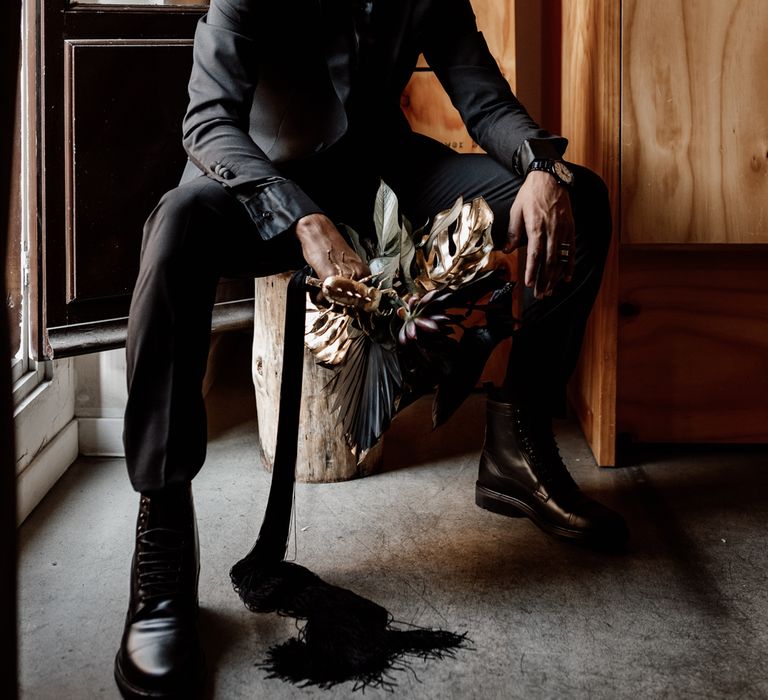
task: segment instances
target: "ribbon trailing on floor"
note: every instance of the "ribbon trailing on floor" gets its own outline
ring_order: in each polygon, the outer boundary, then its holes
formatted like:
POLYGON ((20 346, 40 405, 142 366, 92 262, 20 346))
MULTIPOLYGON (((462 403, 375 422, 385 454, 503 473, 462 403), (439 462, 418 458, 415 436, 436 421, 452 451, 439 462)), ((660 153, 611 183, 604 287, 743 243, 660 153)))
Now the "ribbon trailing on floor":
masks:
POLYGON ((268 675, 298 684, 328 687, 351 680, 356 690, 370 686, 390 688, 395 684, 391 672, 407 668, 411 658, 434 659, 453 656, 456 650, 469 646, 466 634, 413 627, 398 629, 391 614, 383 607, 349 590, 329 584, 304 567, 284 560, 289 538, 292 515, 302 382, 306 283, 309 270, 295 272, 288 284, 281 390, 275 458, 267 506, 257 540, 250 552, 232 567, 230 575, 233 586, 249 610, 260 613, 274 612, 306 621, 297 637, 271 648, 262 665, 268 675))

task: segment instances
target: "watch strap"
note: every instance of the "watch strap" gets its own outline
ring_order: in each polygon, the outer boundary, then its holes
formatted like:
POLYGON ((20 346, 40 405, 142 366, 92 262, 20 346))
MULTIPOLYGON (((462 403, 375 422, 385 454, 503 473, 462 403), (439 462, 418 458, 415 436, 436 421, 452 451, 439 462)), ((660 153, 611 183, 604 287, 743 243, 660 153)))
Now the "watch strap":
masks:
POLYGON ((566 166, 562 165, 562 159, 536 159, 531 162, 525 175, 533 171, 541 171, 550 174, 560 186, 569 187, 572 185, 572 171, 566 166), (565 180, 558 171, 558 163, 571 176, 571 180, 565 180))

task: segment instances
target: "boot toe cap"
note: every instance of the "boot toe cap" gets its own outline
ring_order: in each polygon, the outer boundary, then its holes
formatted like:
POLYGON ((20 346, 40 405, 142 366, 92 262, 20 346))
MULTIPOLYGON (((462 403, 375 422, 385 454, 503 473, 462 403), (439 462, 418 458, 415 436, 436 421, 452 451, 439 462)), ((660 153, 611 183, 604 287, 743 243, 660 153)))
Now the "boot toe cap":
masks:
POLYGON ((151 619, 134 623, 126 632, 125 638, 117 657, 115 671, 118 682, 126 697, 157 697, 161 698, 194 697, 201 691, 203 663, 196 631, 192 628, 180 627, 177 620, 151 619))

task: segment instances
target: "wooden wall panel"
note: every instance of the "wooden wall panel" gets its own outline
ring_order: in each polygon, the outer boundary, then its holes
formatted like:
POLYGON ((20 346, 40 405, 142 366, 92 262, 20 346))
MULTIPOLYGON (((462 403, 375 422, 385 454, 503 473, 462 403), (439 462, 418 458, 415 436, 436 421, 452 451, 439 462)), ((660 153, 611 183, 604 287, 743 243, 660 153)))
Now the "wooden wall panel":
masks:
MULTIPOLYGON (((619 131, 620 49, 619 45, 620 9, 618 0, 580 0, 563 3, 562 14, 563 39, 562 48, 562 133, 571 140, 566 156, 569 160, 586 165, 601 175, 607 183, 612 200, 614 229, 618 220, 619 194, 619 131)), ((618 276, 617 241, 614 235, 602 287, 590 320, 578 369, 570 388, 571 399, 598 463, 603 466, 615 464, 615 425, 617 330, 617 292, 618 276)))
POLYGON ((622 251, 621 298, 623 312, 619 327, 620 352, 618 370, 620 392, 617 410, 618 430, 639 441, 731 442, 768 442, 768 249, 726 250, 697 251, 622 251))
MULTIPOLYGON (((404 92, 402 102, 403 109, 413 129, 450 146, 460 152, 482 152, 466 131, 460 117, 432 72, 424 70, 415 74, 404 92)), ((492 53, 499 63, 502 72, 514 89, 516 70, 515 45, 515 0, 471 0, 477 17, 478 27, 484 34, 492 53)), ((426 66, 422 59, 420 66, 426 66)))
POLYGON ((413 75, 401 98, 401 104, 404 112, 414 130, 437 140, 462 153, 483 153, 482 149, 476 144, 466 130, 458 112, 453 106, 434 73, 430 71, 419 71, 413 75))
POLYGON ((768 1, 759 0, 623 0, 623 85, 622 164, 623 212, 622 241, 629 243, 768 243, 768 90, 764 89, 768 66, 765 36, 768 29, 768 1))

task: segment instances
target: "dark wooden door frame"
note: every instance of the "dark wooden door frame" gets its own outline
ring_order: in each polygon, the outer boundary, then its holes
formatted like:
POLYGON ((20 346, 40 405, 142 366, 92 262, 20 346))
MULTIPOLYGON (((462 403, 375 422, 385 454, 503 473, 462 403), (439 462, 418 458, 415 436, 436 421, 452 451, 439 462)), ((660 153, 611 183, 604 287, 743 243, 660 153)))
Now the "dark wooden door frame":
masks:
MULTIPOLYGON (((186 89, 195 26, 206 7, 190 6, 71 5, 67 0, 36 0, 40 21, 37 60, 38 163, 37 231, 32 232, 30 265, 37 295, 32 318, 36 358, 54 358, 123 346, 130 293, 137 269, 142 223, 162 194, 176 184, 184 164, 180 127, 186 100, 186 89)), ((233 283, 221 286, 214 314, 214 331, 250 325, 253 315, 252 284, 244 288, 233 283)))

